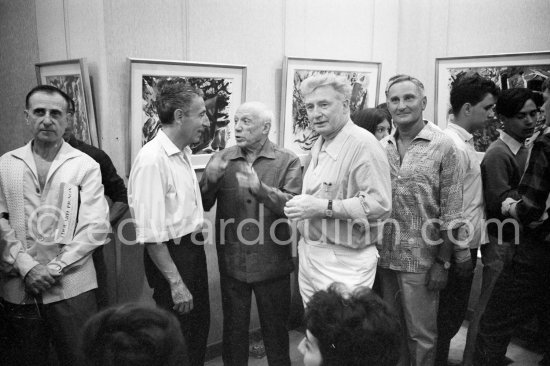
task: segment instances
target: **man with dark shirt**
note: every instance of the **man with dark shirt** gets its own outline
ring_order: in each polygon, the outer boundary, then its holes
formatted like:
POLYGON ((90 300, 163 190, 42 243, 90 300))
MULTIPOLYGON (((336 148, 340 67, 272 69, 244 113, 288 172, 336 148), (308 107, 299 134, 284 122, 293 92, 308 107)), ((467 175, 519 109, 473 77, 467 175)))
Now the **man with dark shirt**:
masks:
POLYGON ((216 239, 222 296, 223 324, 223 360, 226 365, 246 365, 248 360, 249 339, 248 334, 250 316, 251 296, 254 291, 261 323, 261 328, 269 365, 290 365, 288 332, 286 325, 289 316, 290 298, 290 273, 293 269, 290 244, 293 239, 283 211, 286 202, 300 192, 302 184, 300 160, 295 154, 272 143, 268 138, 274 115, 262 103, 248 102, 238 108, 235 115, 235 136, 237 144, 214 155, 207 166, 201 180, 202 199, 205 210, 210 210, 217 200, 216 225, 216 239))
MULTIPOLYGON (((496 285, 480 325, 479 336, 476 345, 476 360, 478 365, 499 365, 503 362, 508 344, 512 334, 517 326, 531 320, 535 315, 541 320, 540 325, 550 323, 550 255, 550 222, 548 215, 550 192, 550 128, 550 116, 548 112, 550 108, 550 82, 544 82, 543 89, 545 98, 546 128, 535 141, 527 168, 518 189, 519 201, 512 198, 507 199, 501 204, 502 215, 517 219, 523 226, 520 244, 509 268, 503 272, 496 285)), ((550 328, 542 326, 540 330, 545 356, 538 364, 545 366, 550 365, 550 328)))
POLYGON ((487 217, 487 229, 489 236, 489 243, 481 247, 482 259, 484 266, 481 293, 469 330, 464 358, 469 363, 473 346, 476 342, 477 327, 479 323, 480 333, 478 337, 482 337, 481 330, 484 322, 488 325, 489 318, 483 319, 486 306, 492 296, 501 296, 493 292, 497 287, 501 272, 510 265, 520 239, 520 227, 517 221, 501 214, 501 205, 508 197, 519 201, 518 187, 526 166, 529 152, 524 145, 525 140, 533 134, 536 120, 537 109, 530 90, 523 88, 515 88, 503 91, 496 105, 496 112, 504 127, 500 134, 499 139, 492 143, 486 153, 482 162, 481 168, 487 217))

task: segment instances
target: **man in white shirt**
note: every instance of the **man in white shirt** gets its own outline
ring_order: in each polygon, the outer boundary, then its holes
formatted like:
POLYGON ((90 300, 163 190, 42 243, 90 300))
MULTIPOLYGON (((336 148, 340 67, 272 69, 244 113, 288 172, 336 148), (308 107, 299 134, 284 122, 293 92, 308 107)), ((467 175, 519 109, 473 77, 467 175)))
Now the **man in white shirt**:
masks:
POLYGON ((191 151, 190 145, 199 141, 202 134, 209 125, 204 102, 199 91, 183 84, 168 82, 158 88, 157 109, 162 128, 155 137, 140 150, 132 167, 128 187, 129 203, 136 226, 137 242, 145 244, 144 262, 147 279, 154 291, 153 297, 158 306, 173 311, 178 317, 188 348, 191 365, 203 365, 210 320, 207 272, 202 233, 203 223, 203 209, 198 182, 190 160, 191 151))
POLYGON ((452 121, 444 131, 453 141, 457 149, 459 161, 464 175, 463 186, 463 215, 467 225, 462 226, 462 234, 454 244, 451 269, 449 273, 447 285, 440 293, 438 316, 437 320, 438 334, 436 357, 435 365, 447 365, 450 342, 460 328, 466 314, 476 261, 479 246, 487 242, 484 225, 485 217, 480 164, 480 160, 475 150, 472 132, 483 128, 489 118, 493 117, 493 111, 499 91, 495 83, 482 77, 478 73, 462 77, 453 83, 450 94, 450 100, 454 117, 452 121))
POLYGON ((334 282, 341 282, 352 288, 363 286, 372 287, 379 255, 375 245, 381 239, 384 223, 391 211, 391 184, 389 163, 383 150, 374 135, 351 122, 349 104, 351 93, 351 87, 346 79, 329 73, 312 76, 303 82, 301 88, 310 122, 314 129, 320 136, 312 149, 312 158, 304 177, 302 194, 290 199, 286 204, 285 213, 289 219, 298 221, 298 229, 302 235, 299 244, 299 285, 304 305, 316 291, 326 289, 334 282))
POLYGON ((91 253, 106 242, 110 227, 108 219, 108 206, 101 181, 100 167, 93 159, 64 142, 63 134, 67 125, 72 101, 68 95, 53 86, 40 85, 27 94, 25 115, 27 123, 32 128, 33 139, 23 147, 4 154, 0 159, 0 258, 2 307, 7 320, 9 339, 8 352, 2 354, 2 363, 22 365, 48 365, 50 342, 52 340, 60 365, 78 365, 78 335, 87 319, 97 311, 95 291, 97 287, 96 274, 91 253))

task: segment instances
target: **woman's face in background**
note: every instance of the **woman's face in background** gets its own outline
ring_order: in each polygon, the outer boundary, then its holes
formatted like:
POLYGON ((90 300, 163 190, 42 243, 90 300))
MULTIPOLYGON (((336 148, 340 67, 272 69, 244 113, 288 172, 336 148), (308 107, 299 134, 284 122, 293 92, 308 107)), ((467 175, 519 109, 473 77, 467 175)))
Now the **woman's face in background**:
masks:
POLYGON ((385 120, 380 123, 376 126, 375 132, 374 134, 378 141, 382 139, 390 134, 390 125, 389 121, 385 119, 385 120))

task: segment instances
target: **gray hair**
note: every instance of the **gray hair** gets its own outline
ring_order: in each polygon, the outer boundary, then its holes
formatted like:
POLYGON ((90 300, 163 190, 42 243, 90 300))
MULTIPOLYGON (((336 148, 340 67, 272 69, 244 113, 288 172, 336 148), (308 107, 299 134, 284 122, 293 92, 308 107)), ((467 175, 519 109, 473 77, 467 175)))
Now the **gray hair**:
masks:
POLYGON ((412 82, 417 88, 422 97, 425 95, 424 90, 424 86, 422 82, 418 79, 409 75, 403 74, 397 74, 389 79, 385 92, 386 97, 387 97, 390 89, 393 85, 403 82, 408 81, 412 82))
POLYGON ((322 74, 317 74, 309 77, 303 81, 300 87, 300 90, 303 96, 307 96, 313 92, 318 88, 324 86, 331 86, 333 89, 344 97, 344 100, 348 100, 351 98, 352 90, 350 83, 346 78, 342 76, 338 76, 333 73, 324 73, 322 74))
POLYGON ((242 108, 250 108, 254 110, 257 114, 261 120, 261 121, 265 123, 269 123, 273 125, 275 119, 274 114, 265 104, 260 102, 254 101, 249 101, 251 102, 246 102, 240 105, 237 109, 238 110, 242 108))

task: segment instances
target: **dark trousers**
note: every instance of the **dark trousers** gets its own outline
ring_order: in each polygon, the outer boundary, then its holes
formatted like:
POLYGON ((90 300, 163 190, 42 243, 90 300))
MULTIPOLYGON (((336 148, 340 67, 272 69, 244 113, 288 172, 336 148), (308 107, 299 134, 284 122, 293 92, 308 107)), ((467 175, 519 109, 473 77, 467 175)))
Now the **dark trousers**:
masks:
POLYGON ((193 310, 186 314, 179 314, 172 309, 174 305, 169 284, 145 251, 144 256, 144 261, 146 276, 149 284, 153 290, 153 298, 158 306, 172 312, 178 318, 189 354, 190 365, 196 366, 204 364, 210 321, 210 310, 206 261, 202 235, 198 235, 194 245, 191 239, 191 234, 181 238, 180 244, 175 244, 172 240, 168 242, 167 246, 171 257, 176 266, 183 281, 193 296, 193 310))
MULTIPOLYGON (((440 291, 438 314, 437 321, 438 335, 435 366, 446 366, 447 364, 451 340, 458 333, 466 315, 474 273, 473 270, 470 276, 466 277, 459 277, 452 267, 448 275, 448 281, 446 287, 440 291)), ((471 256, 474 270, 477 262, 477 249, 471 249, 471 256)))
POLYGON ((84 323, 97 312, 95 292, 91 290, 72 298, 49 304, 39 304, 22 305, 3 302, 4 311, 7 329, 9 350, 8 355, 3 354, 1 363, 5 365, 36 366, 49 365, 49 359, 50 341, 52 341, 60 365, 65 366, 79 365, 79 341, 84 323))
POLYGON ((98 286, 96 290, 97 306, 99 311, 100 310, 107 308, 109 304, 107 286, 107 266, 104 257, 103 246, 99 246, 98 248, 94 250, 92 256, 96 272, 97 284, 98 286))
MULTIPOLYGON (((503 365, 507 348, 514 330, 537 315, 543 324, 550 324, 550 260, 550 242, 533 242, 523 238, 510 267, 505 267, 496 284, 484 314, 481 319, 478 336, 476 340, 474 356, 474 365, 503 365)), ((541 329, 546 354, 550 353, 550 329, 541 329)))
POLYGON ((463 366, 472 366, 476 340, 479 329, 480 320, 485 311, 496 283, 503 269, 511 264, 517 246, 510 242, 504 242, 496 237, 489 235, 489 243, 481 246, 480 248, 483 266, 481 288, 478 300, 468 327, 465 349, 463 355, 463 366))
POLYGON ((220 281, 221 283, 222 303, 224 319, 223 324, 223 344, 222 357, 225 365, 232 366, 248 365, 249 345, 249 330, 252 290, 255 293, 263 339, 266 351, 269 366, 290 366, 289 347, 289 338, 287 324, 290 308, 290 276, 286 275, 280 278, 253 283, 246 283, 227 276, 221 275, 220 281))

